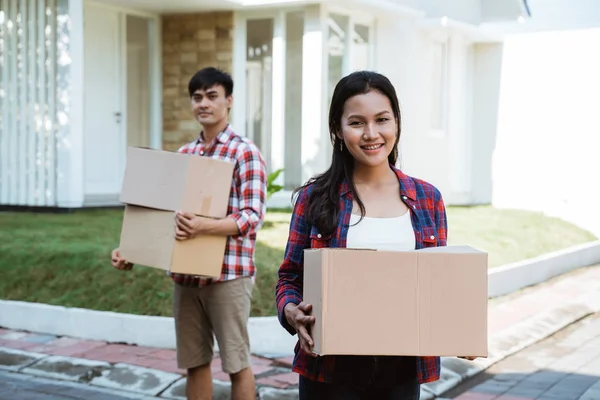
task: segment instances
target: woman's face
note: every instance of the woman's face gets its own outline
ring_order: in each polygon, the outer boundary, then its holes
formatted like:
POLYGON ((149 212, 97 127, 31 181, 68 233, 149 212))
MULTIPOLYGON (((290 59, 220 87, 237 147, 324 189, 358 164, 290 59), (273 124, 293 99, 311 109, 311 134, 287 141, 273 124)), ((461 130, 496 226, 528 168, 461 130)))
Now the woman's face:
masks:
POLYGON ((365 94, 356 95, 348 99, 345 104, 341 122, 341 131, 338 135, 343 141, 347 149, 353 156, 357 164, 369 167, 375 167, 388 162, 388 156, 392 152, 396 140, 397 128, 397 123, 394 117, 391 104, 388 97, 375 90, 371 90, 365 94))

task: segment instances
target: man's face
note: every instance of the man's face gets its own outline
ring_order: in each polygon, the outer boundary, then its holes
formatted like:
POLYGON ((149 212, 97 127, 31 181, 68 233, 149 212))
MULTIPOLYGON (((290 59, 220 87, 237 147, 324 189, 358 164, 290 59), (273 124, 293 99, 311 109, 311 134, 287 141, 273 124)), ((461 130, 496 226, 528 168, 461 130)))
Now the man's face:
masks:
POLYGON ((212 87, 204 90, 196 90, 193 94, 191 98, 192 111, 197 121, 203 126, 209 126, 218 124, 227 119, 228 111, 232 104, 232 96, 226 96, 224 87, 220 85, 216 85, 212 87))

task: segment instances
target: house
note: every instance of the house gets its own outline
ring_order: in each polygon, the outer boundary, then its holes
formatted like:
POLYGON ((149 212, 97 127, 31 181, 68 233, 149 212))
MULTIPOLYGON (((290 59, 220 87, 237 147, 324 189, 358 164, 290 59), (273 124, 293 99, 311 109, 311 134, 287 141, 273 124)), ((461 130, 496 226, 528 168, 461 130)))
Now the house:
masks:
POLYGON ((329 101, 335 83, 346 74, 356 69, 374 69, 387 75, 397 88, 403 115, 401 148, 402 166, 406 172, 427 179, 440 187, 448 204, 468 204, 491 201, 491 165, 486 152, 495 138, 503 36, 507 31, 524 29, 530 19, 531 0, 236 0, 17 0, 0 2, 0 206, 77 208, 118 204, 127 146, 132 145, 173 150, 196 137, 199 129, 190 112, 187 83, 193 73, 204 66, 216 66, 231 72, 235 83, 231 121, 236 131, 253 139, 262 150, 270 171, 285 168, 279 180, 288 190, 273 197, 271 205, 289 206, 289 191, 326 168, 331 156, 327 119, 329 101))

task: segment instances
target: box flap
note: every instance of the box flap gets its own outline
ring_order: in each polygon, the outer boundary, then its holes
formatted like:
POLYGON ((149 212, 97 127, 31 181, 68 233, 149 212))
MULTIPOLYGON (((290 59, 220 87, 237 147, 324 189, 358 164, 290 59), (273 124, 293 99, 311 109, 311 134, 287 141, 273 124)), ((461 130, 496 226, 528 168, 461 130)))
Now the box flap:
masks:
POLYGON ((166 270, 170 269, 172 259, 173 249, 175 239, 173 223, 174 214, 167 212, 154 212, 146 208, 128 205, 126 205, 124 212, 119 248, 122 257, 132 263, 166 270))
POLYGON ((429 247, 416 250, 419 252, 437 253, 456 254, 486 254, 485 252, 470 246, 466 245, 449 245, 447 246, 429 247))
POLYGON ((234 164, 228 162, 211 158, 173 152, 132 147, 127 148, 127 161, 120 199, 122 203, 169 211, 184 211, 209 217, 220 218, 226 216, 229 195, 234 164))
POLYGON ((185 192, 181 206, 183 210, 188 210, 198 215, 216 218, 223 218, 227 216, 227 212, 233 176, 234 164, 226 161, 205 157, 191 156, 189 162, 187 180, 185 187, 185 192))
POLYGON ((226 236, 202 235, 183 241, 176 241, 174 244, 171 272, 213 278, 217 278, 221 275, 227 240, 226 236), (197 273, 200 269, 204 272, 201 274, 197 273))

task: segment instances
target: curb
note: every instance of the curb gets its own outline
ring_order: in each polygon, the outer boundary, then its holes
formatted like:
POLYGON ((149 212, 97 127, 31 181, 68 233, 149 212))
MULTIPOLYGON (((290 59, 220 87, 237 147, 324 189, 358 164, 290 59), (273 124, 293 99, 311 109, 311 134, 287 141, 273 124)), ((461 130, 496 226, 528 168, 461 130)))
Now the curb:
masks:
POLYGON ((502 296, 519 290, 525 287, 544 282, 552 278, 563 274, 578 268, 584 267, 600 263, 600 240, 597 240, 546 254, 533 258, 509 264, 491 269, 488 275, 488 296, 491 298, 502 296))

